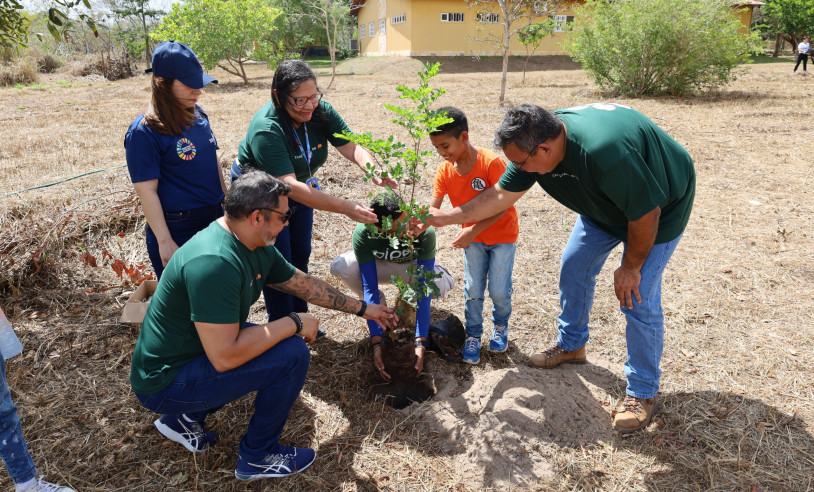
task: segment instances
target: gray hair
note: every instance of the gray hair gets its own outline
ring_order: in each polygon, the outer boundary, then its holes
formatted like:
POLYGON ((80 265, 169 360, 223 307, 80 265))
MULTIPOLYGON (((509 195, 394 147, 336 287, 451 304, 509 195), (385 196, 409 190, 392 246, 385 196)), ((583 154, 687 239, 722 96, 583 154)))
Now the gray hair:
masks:
POLYGON ((506 111, 504 118, 495 131, 494 146, 503 149, 508 145, 513 144, 522 151, 533 155, 536 151, 538 145, 548 140, 558 137, 562 131, 562 122, 556 115, 538 106, 530 104, 522 104, 506 111))
POLYGON ((232 182, 230 189, 224 201, 223 207, 226 215, 232 219, 241 219, 248 216, 255 210, 261 210, 265 219, 269 219, 271 212, 265 209, 272 209, 278 206, 280 196, 288 196, 291 191, 290 185, 262 171, 252 170, 245 173, 232 182))

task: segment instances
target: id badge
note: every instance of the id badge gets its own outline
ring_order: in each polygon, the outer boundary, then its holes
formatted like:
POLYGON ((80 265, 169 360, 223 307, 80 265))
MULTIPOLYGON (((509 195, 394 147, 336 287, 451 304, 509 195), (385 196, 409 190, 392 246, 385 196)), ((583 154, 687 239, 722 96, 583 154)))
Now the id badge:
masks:
POLYGON ((321 190, 318 180, 316 177, 311 177, 305 181, 305 184, 317 190, 321 190))

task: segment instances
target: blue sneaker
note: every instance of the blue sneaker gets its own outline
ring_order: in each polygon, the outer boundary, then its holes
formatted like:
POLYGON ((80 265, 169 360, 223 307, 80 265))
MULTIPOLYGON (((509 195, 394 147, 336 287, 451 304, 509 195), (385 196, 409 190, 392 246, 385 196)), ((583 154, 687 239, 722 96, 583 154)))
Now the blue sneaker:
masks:
POLYGON ((219 439, 218 435, 212 432, 205 431, 203 423, 191 420, 184 414, 178 415, 164 415, 153 423, 160 433, 172 441, 182 444, 188 450, 192 452, 199 452, 203 451, 215 443, 219 439))
POLYGON ((282 477, 300 472, 306 469, 315 461, 316 455, 314 450, 309 448, 299 448, 277 444, 269 455, 257 462, 249 462, 239 455, 235 474, 236 478, 242 480, 250 480, 261 478, 282 477))
POLYGON ((466 363, 472 365, 478 364, 480 359, 480 353, 481 339, 476 337, 468 336, 464 344, 462 351, 462 360, 466 363))
POLYGON ((497 353, 504 353, 508 348, 508 333, 509 329, 508 325, 502 326, 495 325, 489 343, 489 351, 497 353))

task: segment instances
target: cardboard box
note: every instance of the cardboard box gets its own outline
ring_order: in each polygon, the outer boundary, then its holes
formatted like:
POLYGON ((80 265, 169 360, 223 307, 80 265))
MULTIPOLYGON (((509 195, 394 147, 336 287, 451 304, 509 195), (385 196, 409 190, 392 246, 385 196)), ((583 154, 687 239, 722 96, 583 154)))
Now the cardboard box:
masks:
POLYGON ((136 324, 141 324, 143 320, 149 305, 147 301, 154 293, 156 289, 158 280, 148 280, 141 283, 134 293, 129 298, 124 307, 120 321, 123 323, 136 324))

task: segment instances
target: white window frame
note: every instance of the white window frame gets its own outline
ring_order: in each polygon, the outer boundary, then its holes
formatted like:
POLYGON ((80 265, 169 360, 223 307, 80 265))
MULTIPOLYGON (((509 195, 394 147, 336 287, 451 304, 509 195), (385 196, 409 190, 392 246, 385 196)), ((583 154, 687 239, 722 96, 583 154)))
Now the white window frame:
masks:
POLYGON ((496 13, 482 12, 483 13, 478 13, 476 18, 478 22, 485 23, 500 23, 500 15, 496 13))
POLYGON ((368 28, 368 37, 372 37, 371 38, 375 36, 375 24, 374 22, 370 22, 368 28))
POLYGON ((464 22, 464 13, 460 12, 445 12, 441 14, 441 22, 458 22, 460 23, 464 22))
POLYGON ((367 26, 364 24, 363 23, 360 27, 359 32, 359 39, 362 39, 366 37, 367 26))
POLYGON ((553 32, 564 32, 568 24, 574 21, 574 15, 554 15, 549 17, 552 17, 556 24, 553 32))
POLYGON ((406 23, 406 13, 402 13, 391 18, 391 25, 396 24, 401 24, 406 23))
POLYGON ((379 34, 381 35, 385 35, 386 31, 386 19, 380 19, 379 22, 379 34))

